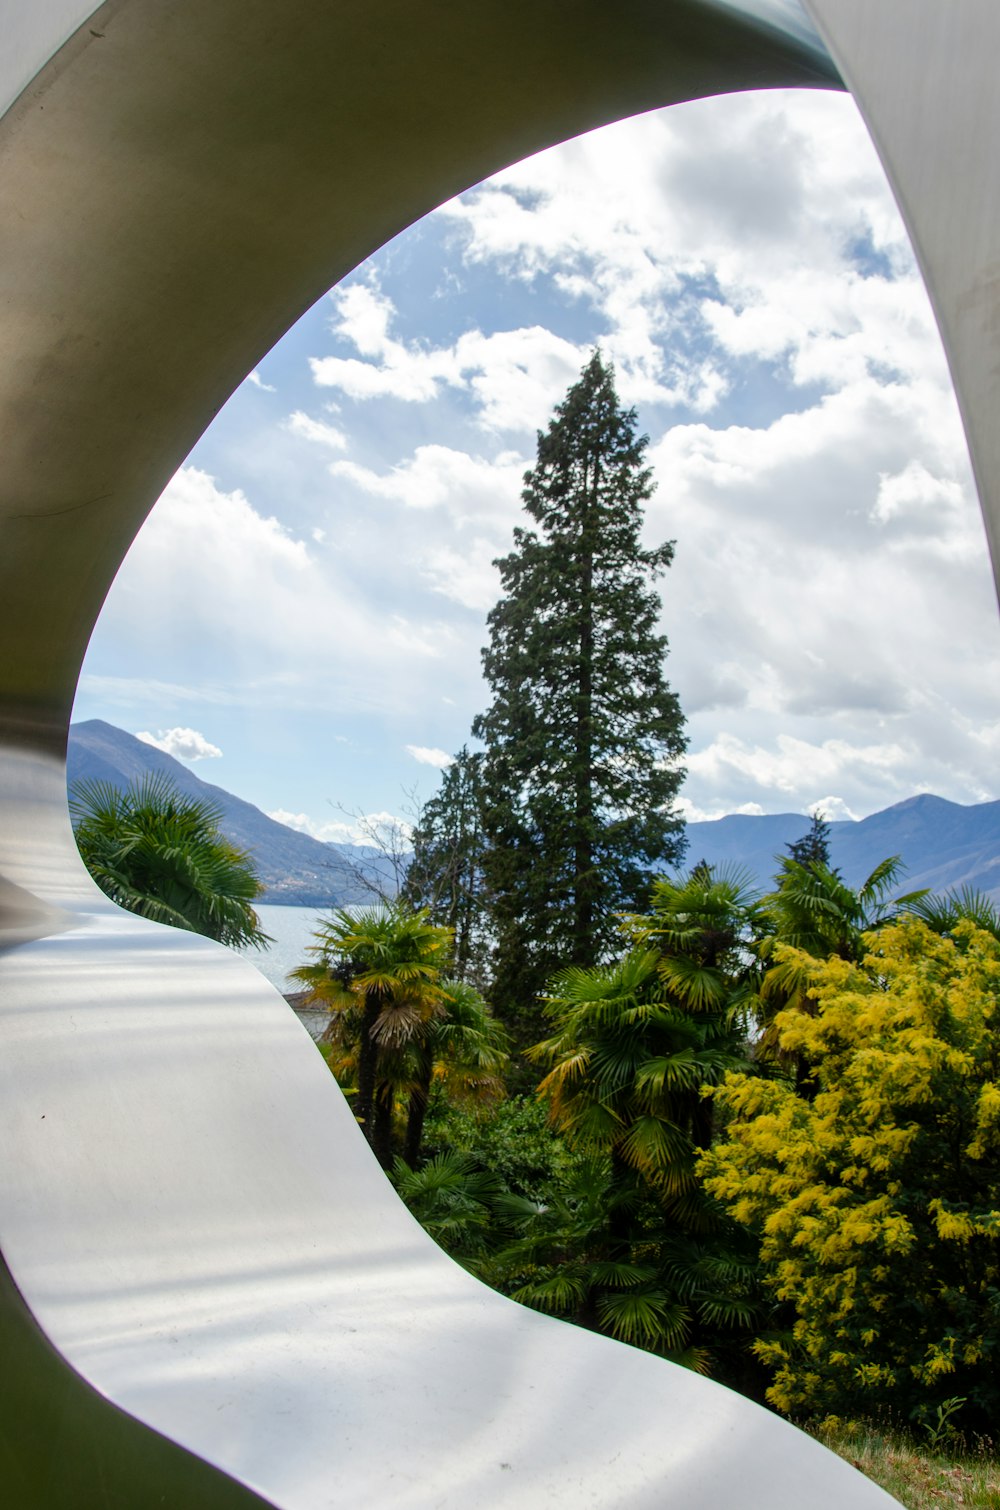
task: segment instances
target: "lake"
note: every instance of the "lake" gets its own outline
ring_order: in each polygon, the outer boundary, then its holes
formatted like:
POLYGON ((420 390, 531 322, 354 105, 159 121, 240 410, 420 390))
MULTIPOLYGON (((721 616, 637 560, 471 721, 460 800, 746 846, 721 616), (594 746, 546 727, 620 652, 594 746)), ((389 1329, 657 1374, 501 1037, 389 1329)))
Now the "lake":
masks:
POLYGON ((275 940, 267 950, 247 948, 238 951, 255 965, 265 977, 283 993, 301 989, 296 983, 287 981, 288 972, 300 965, 311 962, 308 950, 313 934, 319 923, 329 917, 331 910, 291 906, 257 905, 255 909, 260 918, 262 929, 275 940))

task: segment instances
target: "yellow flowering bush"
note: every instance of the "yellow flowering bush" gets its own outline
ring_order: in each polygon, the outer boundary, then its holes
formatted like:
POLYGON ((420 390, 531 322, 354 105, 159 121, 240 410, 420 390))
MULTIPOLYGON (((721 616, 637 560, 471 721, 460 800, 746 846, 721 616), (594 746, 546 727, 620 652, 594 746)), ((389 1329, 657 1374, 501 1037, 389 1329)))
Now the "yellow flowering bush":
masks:
POLYGON ((1000 947, 993 935, 962 922, 943 938, 913 919, 865 935, 866 954, 861 965, 835 958, 823 962, 779 945, 777 956, 806 971, 816 1015, 790 1010, 779 1013, 774 1024, 782 1049, 815 1065, 815 1095, 805 1096, 787 1083, 731 1072, 715 1095, 728 1120, 725 1135, 699 1161, 704 1185, 759 1239, 765 1281, 788 1325, 754 1344, 772 1373, 769 1400, 786 1413, 817 1418, 883 1409, 920 1424, 945 1400, 964 1396, 969 1424, 996 1421, 1000 1393, 1000 947))

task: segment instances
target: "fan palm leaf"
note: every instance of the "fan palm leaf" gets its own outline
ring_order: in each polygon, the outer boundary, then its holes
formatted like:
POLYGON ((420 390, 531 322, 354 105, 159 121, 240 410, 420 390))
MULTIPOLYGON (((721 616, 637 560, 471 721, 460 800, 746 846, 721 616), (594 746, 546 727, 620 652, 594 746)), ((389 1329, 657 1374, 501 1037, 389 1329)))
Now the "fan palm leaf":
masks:
POLYGON ((214 803, 184 795, 167 775, 153 774, 121 790, 103 781, 82 782, 73 787, 68 804, 80 853, 96 883, 117 904, 157 922, 195 932, 231 946, 265 947, 270 943, 251 904, 262 889, 248 852, 233 845, 220 831, 221 811, 214 803))
POLYGON ((950 935, 958 923, 966 920, 1000 940, 1000 912, 991 897, 967 885, 938 895, 926 893, 907 900, 903 910, 918 917, 937 933, 950 935))

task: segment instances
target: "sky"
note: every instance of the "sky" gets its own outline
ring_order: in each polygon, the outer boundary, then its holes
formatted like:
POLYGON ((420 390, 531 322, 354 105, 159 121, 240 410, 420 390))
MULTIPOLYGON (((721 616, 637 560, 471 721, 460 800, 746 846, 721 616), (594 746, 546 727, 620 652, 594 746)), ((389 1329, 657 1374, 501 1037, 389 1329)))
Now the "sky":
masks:
POLYGON ((206 778, 322 839, 358 837, 357 815, 413 816, 489 698, 479 670, 487 614, 499 591, 493 559, 509 550, 537 435, 597 344, 614 363, 621 401, 636 408, 658 486, 644 522, 647 545, 676 540, 675 564, 660 582, 669 679, 686 713, 689 744, 681 805, 688 817, 822 810, 828 818, 859 818, 926 790, 965 804, 998 798, 1000 623, 963 432, 933 316, 885 178, 852 100, 836 93, 788 91, 722 96, 631 119, 529 159, 445 205, 382 249, 319 302, 250 373, 167 488, 124 562, 94 634, 78 691, 75 718, 102 718, 166 748, 206 778))

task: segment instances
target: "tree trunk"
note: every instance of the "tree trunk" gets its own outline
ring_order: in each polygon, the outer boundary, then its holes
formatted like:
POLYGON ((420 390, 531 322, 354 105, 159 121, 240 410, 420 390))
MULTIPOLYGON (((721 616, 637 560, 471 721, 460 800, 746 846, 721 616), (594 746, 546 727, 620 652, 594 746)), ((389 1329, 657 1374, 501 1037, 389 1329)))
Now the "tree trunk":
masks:
POLYGON ((693 1100, 691 1115, 691 1136, 694 1147, 705 1152, 711 1148, 714 1135, 714 1098, 698 1096, 693 1100))
MULTIPOLYGON (((577 691, 574 742, 575 773, 574 814, 574 925, 573 964, 588 966, 594 963, 593 784, 593 681, 594 635, 593 579, 594 561, 591 533, 591 502, 588 498, 581 529, 580 568, 581 577, 577 691)), ((596 495, 598 483, 596 466, 593 487, 596 495)))
MULTIPOLYGON (((606 1256, 613 1262, 627 1262, 631 1256, 632 1220, 630 1213, 614 1200, 634 1176, 616 1148, 610 1150, 611 1176, 606 1230, 607 1234, 606 1256)), ((589 1285, 574 1316, 575 1324, 597 1332, 605 1333, 605 1327, 600 1318, 598 1302, 608 1287, 595 1283, 589 1285)))
POLYGON ((354 1113, 361 1124, 366 1139, 374 1146, 374 1119, 375 1093, 378 1059, 378 1046, 373 1034, 380 1010, 380 1002, 375 995, 366 995, 362 1016, 358 1065, 358 1087, 354 1113))
POLYGON ((374 1108, 374 1125, 372 1145, 377 1158, 383 1169, 390 1169, 393 1160, 392 1147, 392 1094, 389 1086, 383 1085, 376 1094, 374 1108))
POLYGON ((407 1164, 412 1168, 416 1168, 420 1156, 425 1118, 429 1100, 429 1095, 433 1069, 433 1060, 429 1049, 425 1047, 421 1050, 418 1079, 410 1093, 403 1157, 407 1164))

